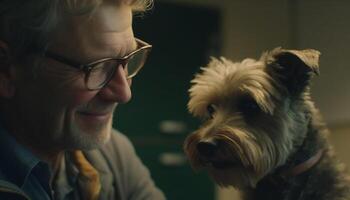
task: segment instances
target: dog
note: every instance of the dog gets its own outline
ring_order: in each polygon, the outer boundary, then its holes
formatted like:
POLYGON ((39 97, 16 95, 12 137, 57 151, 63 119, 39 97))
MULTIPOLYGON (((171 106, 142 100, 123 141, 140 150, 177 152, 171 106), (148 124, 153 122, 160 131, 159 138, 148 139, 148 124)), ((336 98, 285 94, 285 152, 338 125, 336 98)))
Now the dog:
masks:
POLYGON ((336 160, 332 148, 327 139, 328 130, 310 96, 310 84, 313 77, 319 74, 319 60, 320 52, 312 49, 300 50, 287 50, 279 47, 267 52, 263 53, 259 60, 248 58, 240 62, 233 62, 224 58, 212 58, 208 66, 201 68, 201 72, 195 75, 189 93, 188 109, 191 114, 202 119, 203 123, 200 127, 187 137, 184 144, 184 150, 192 167, 196 170, 204 169, 219 186, 226 187, 232 186, 240 191, 242 199, 247 200, 341 200, 350 199, 350 178, 346 175, 345 166, 336 160))

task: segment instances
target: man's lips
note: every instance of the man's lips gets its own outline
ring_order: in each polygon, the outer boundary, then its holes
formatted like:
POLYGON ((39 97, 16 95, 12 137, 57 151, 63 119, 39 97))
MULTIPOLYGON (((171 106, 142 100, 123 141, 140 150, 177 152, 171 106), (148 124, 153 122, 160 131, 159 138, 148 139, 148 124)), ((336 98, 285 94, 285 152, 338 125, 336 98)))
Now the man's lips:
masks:
POLYGON ((90 112, 82 111, 78 111, 77 114, 82 117, 83 117, 88 120, 93 120, 93 121, 97 120, 97 121, 109 119, 108 118, 111 116, 112 112, 90 112))
POLYGON ((98 116, 103 116, 108 115, 112 112, 92 112, 78 111, 79 114, 85 115, 98 116))

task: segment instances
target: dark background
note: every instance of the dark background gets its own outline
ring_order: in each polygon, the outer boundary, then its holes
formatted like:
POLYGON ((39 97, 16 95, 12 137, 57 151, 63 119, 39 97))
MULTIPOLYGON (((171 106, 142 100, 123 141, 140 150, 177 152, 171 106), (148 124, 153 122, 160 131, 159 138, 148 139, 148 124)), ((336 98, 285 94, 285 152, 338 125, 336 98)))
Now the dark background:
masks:
POLYGON ((218 10, 200 7, 185 6, 169 3, 156 3, 153 9, 143 15, 134 16, 134 28, 135 36, 153 45, 153 49, 146 65, 134 79, 132 87, 133 97, 128 104, 119 106, 115 115, 114 126, 128 136, 134 144, 137 152, 143 161, 150 169, 152 176, 158 187, 162 189, 169 200, 191 200, 195 199, 208 200, 214 199, 214 184, 205 173, 195 173, 191 168, 184 155, 182 147, 185 137, 198 127, 198 121, 188 114, 187 107, 189 83, 197 71, 209 61, 209 56, 220 55, 220 14, 218 10))

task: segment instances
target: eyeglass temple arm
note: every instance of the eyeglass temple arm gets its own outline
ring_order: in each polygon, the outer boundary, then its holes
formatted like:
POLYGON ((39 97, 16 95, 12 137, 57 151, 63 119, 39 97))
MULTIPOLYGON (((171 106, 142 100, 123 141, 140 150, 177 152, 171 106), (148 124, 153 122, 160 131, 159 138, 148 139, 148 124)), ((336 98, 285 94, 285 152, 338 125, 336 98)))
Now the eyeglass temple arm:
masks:
POLYGON ((64 57, 49 51, 45 52, 45 57, 51 58, 60 62, 64 64, 67 64, 75 68, 79 69, 83 69, 84 67, 85 66, 77 62, 70 59, 68 59, 64 57))

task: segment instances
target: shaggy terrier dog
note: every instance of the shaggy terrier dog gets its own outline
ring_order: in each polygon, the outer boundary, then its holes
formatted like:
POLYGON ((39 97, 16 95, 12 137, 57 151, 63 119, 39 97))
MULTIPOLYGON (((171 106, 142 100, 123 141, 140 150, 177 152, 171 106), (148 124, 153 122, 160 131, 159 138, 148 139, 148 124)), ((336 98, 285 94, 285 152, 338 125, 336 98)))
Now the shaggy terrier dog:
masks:
POLYGON ((320 53, 311 49, 299 51, 276 48, 270 52, 264 53, 259 60, 246 59, 241 62, 234 63, 224 58, 214 59, 193 79, 188 106, 189 110, 193 115, 204 119, 203 125, 186 139, 184 148, 194 170, 205 169, 214 180, 221 186, 232 186, 240 190, 242 198, 246 200, 341 200, 350 199, 349 177, 344 173, 344 166, 335 160, 333 151, 326 138, 328 131, 322 122, 320 115, 310 97, 310 80, 315 74, 319 74, 318 60, 320 53))

